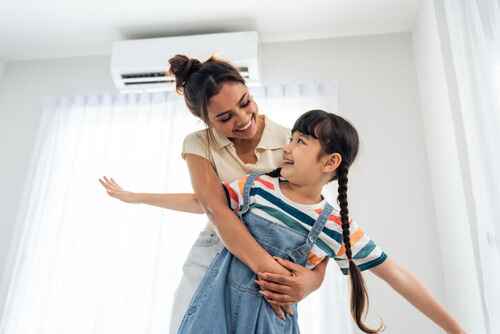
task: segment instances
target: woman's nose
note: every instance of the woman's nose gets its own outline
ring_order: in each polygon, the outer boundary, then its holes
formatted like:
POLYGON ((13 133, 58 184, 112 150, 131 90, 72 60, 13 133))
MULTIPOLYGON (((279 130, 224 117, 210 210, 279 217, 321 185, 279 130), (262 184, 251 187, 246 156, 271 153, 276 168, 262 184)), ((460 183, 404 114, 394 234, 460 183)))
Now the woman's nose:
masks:
POLYGON ((250 119, 252 115, 244 110, 240 108, 236 114, 239 126, 243 126, 247 124, 250 119))

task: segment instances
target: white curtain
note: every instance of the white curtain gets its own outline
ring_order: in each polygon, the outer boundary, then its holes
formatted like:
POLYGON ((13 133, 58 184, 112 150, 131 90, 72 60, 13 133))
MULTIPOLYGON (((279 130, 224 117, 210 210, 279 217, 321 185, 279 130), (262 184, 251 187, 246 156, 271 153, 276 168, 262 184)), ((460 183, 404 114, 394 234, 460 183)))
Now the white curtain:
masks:
MULTIPOLYGON (((185 214, 142 205, 125 204, 109 197, 97 180, 104 175, 111 176, 127 189, 142 192, 192 192, 186 165, 180 156, 182 141, 185 135, 205 126, 188 112, 182 99, 171 93, 146 93, 144 94, 84 96, 47 99, 44 104, 34 151, 24 189, 8 263, 9 274, 5 288, 7 296, 4 313, 0 322, 0 334, 167 333, 172 299, 182 273, 181 268, 191 245, 207 219, 200 215, 185 214)), ((335 83, 296 83, 252 88, 261 111, 286 126, 291 126, 298 115, 309 109, 321 108, 337 112, 337 91, 335 83)), ((347 308, 346 278, 341 277, 333 260, 322 288, 301 304, 301 325, 305 333, 346 333, 352 330, 347 308)))
POLYGON ((500 147, 500 116, 499 99, 500 91, 498 66, 500 66, 500 0, 443 0, 448 32, 449 43, 458 93, 458 100, 460 118, 457 122, 464 137, 465 146, 463 150, 465 177, 470 187, 472 201, 471 206, 473 213, 472 230, 475 238, 485 311, 490 333, 500 333, 500 205, 500 147))

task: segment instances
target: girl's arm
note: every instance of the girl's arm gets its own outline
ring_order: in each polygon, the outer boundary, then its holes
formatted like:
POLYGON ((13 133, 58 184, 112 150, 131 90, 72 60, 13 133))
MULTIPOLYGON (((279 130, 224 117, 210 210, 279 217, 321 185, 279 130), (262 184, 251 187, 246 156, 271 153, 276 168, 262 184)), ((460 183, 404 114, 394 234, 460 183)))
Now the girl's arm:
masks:
POLYGON ((433 321, 444 330, 448 333, 459 334, 465 333, 458 322, 445 310, 443 306, 439 304, 428 289, 410 272, 396 264, 392 259, 389 258, 379 265, 370 269, 377 276, 387 282, 390 286, 425 315, 433 321))
POLYGON ((103 177, 103 180, 99 179, 99 181, 104 187, 109 195, 122 201, 128 203, 140 203, 178 211, 201 214, 205 212, 196 198, 195 194, 185 193, 137 193, 126 191, 112 178, 103 177))

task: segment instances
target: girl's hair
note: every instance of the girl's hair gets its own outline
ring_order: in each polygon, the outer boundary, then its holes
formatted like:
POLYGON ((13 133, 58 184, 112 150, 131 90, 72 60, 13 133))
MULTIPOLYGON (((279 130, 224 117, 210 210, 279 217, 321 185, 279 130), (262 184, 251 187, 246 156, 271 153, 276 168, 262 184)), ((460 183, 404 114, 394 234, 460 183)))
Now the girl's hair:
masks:
MULTIPOLYGON (((371 329, 363 322, 362 318, 368 308, 368 296, 363 277, 359 269, 353 261, 350 240, 348 203, 347 198, 348 172, 357 155, 359 148, 359 139, 357 131, 348 121, 337 115, 320 110, 311 110, 302 115, 295 123, 292 130, 292 134, 297 131, 305 135, 307 135, 319 140, 321 147, 320 154, 318 158, 326 154, 339 153, 342 158, 341 163, 337 169, 335 174, 330 181, 334 180, 338 180, 338 195, 337 200, 340 206, 341 224, 343 235, 343 243, 345 248, 345 252, 349 262, 349 270, 352 290, 351 299, 351 313, 356 323, 361 330, 366 333, 377 333, 384 328, 383 322, 378 329, 371 329)), ((269 173, 273 176, 279 176, 279 169, 269 173)))
POLYGON ((169 59, 170 71, 175 77, 176 81, 176 89, 178 93, 184 96, 185 103, 191 112, 197 117, 201 119, 208 125, 208 105, 210 98, 219 93, 222 87, 223 83, 229 82, 245 84, 245 81, 238 70, 228 62, 212 57, 202 63, 198 59, 190 58, 185 55, 176 55, 169 59))

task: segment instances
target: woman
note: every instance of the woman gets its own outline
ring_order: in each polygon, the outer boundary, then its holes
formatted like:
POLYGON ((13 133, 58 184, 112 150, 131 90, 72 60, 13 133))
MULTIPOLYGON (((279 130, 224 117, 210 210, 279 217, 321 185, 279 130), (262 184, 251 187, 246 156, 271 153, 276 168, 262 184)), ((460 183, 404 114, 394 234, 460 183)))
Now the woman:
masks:
MULTIPOLYGON (((265 116, 259 114, 258 106, 250 94, 244 80, 236 68, 224 61, 212 58, 202 63, 196 59, 191 59, 183 55, 177 55, 169 60, 171 73, 175 75, 177 92, 183 95, 187 106, 194 115, 205 122, 207 129, 189 134, 184 140, 182 154, 188 166, 195 195, 210 220, 193 245, 183 267, 183 276, 175 294, 171 319, 170 334, 176 333, 193 295, 213 258, 224 246, 250 268, 254 273, 267 272, 289 277, 282 283, 269 281, 261 287, 268 293, 266 298, 280 318, 284 318, 286 313, 291 313, 293 309, 285 304, 297 303, 320 286, 324 278, 327 260, 318 265, 313 271, 290 262, 278 262, 259 245, 236 215, 228 206, 221 183, 231 181, 252 172, 268 172, 277 168, 282 160, 283 146, 289 142, 290 130, 275 123, 265 116), (267 288, 272 285, 272 291, 267 288)), ((176 194, 141 194, 140 198, 130 198, 132 193, 124 191, 113 181, 105 179, 102 183, 110 195, 129 202, 139 202, 169 208, 176 194)))

